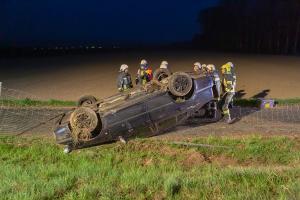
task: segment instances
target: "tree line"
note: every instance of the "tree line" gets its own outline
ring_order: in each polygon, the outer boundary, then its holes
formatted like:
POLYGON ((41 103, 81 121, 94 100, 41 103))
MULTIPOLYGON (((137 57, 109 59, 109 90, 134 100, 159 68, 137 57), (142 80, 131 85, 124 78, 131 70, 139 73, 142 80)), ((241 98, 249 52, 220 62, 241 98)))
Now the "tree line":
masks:
POLYGON ((225 50, 233 50, 249 52, 287 54, 300 52, 300 0, 221 0, 221 4, 219 6, 206 9, 199 14, 198 21, 201 27, 202 33, 195 36, 193 42, 198 46, 214 49, 225 50))

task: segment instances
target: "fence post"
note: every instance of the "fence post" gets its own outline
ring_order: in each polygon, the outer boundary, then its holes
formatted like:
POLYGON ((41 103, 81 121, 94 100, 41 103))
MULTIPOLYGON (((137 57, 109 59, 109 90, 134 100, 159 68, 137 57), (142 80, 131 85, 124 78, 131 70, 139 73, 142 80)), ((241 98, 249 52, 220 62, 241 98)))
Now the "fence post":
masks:
POLYGON ((2 82, 0 82, 0 98, 2 94, 2 82))

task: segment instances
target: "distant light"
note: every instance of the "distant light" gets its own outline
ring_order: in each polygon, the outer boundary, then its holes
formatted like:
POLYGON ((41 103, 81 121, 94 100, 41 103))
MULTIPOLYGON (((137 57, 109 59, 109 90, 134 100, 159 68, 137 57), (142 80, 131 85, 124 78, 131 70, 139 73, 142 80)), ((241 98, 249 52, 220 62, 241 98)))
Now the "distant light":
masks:
POLYGON ((98 49, 102 49, 102 46, 98 46, 98 49))
POLYGON ((95 46, 91 46, 92 49, 95 49, 95 46))

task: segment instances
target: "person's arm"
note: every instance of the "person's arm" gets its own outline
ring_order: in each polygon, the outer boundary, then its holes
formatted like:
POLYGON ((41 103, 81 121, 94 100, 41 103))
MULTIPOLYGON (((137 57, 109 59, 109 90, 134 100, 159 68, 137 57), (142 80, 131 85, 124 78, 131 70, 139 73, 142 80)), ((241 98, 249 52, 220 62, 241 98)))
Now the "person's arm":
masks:
POLYGON ((128 74, 128 78, 130 82, 130 88, 134 88, 133 87, 132 79, 130 74, 128 74))
POLYGON ((140 75, 140 69, 139 69, 136 76, 135 81, 136 85, 138 85, 139 84, 141 80, 140 75))

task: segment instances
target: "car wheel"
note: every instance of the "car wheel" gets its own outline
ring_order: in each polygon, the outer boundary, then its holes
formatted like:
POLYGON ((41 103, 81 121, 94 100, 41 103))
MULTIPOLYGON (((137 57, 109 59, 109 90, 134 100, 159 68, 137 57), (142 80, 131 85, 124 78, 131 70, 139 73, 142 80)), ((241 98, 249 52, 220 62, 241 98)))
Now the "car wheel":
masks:
POLYGON ((160 81, 170 76, 171 74, 169 70, 168 69, 164 69, 161 68, 157 69, 156 69, 153 74, 154 79, 160 81))
POLYGON ((70 126, 72 130, 72 135, 75 142, 82 141, 86 141, 90 139, 94 136, 93 133, 97 131, 100 123, 99 120, 97 113, 90 108, 88 107, 81 107, 79 108, 78 108, 71 114, 70 119, 70 126))
POLYGON ((88 107, 96 103, 97 101, 97 100, 94 96, 90 95, 87 95, 80 97, 77 104, 79 107, 82 106, 86 106, 88 107))
POLYGON ((187 73, 181 72, 175 72, 170 78, 168 84, 169 91, 175 96, 179 97, 183 97, 189 94, 191 91, 193 87, 193 83, 192 79, 187 73))

